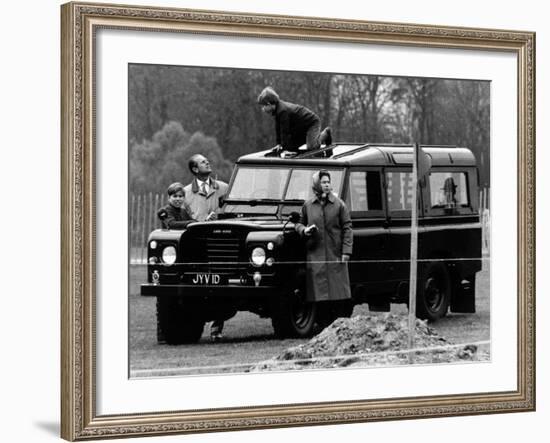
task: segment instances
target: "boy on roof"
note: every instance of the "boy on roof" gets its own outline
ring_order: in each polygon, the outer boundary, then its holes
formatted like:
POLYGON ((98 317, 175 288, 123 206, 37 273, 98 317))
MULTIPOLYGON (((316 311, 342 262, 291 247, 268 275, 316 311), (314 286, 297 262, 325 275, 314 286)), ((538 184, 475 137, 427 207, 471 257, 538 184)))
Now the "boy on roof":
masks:
POLYGON ((281 100, 273 88, 265 87, 258 97, 257 102, 265 113, 271 115, 275 118, 276 139, 277 145, 274 150, 277 152, 284 150, 297 153, 300 146, 306 144, 308 150, 318 149, 323 144, 330 145, 332 140, 330 127, 326 127, 323 131, 320 130, 321 126, 320 119, 314 112, 303 106, 281 100))

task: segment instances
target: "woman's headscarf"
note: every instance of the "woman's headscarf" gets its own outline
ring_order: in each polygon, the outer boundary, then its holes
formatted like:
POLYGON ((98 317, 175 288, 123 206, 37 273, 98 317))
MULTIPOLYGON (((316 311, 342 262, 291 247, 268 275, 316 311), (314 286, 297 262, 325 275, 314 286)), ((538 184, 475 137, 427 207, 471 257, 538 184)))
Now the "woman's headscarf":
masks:
POLYGON ((319 199, 323 198, 323 193, 321 185, 321 176, 325 176, 326 174, 330 179, 330 175, 328 171, 324 170, 320 170, 320 171, 315 172, 312 177, 312 189, 314 193, 319 199))

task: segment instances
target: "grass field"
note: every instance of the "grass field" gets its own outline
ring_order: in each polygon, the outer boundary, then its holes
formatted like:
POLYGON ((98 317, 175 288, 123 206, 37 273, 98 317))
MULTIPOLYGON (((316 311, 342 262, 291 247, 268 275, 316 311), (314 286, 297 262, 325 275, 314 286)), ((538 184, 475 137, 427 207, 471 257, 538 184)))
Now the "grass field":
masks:
MULTIPOLYGON (((242 372, 253 363, 263 361, 281 353, 285 349, 302 343, 306 340, 296 339, 280 340, 274 337, 270 319, 262 319, 253 313, 241 312, 225 323, 223 342, 218 343, 210 343, 207 324, 199 344, 173 346, 156 343, 156 330, 155 297, 143 297, 139 295, 139 285, 145 281, 146 266, 140 265, 132 265, 130 271, 129 319, 130 369, 132 376, 139 377, 154 375, 216 373, 227 372, 242 372)), ((490 318, 489 261, 485 259, 483 271, 478 274, 476 285, 476 314, 451 314, 431 326, 441 335, 456 344, 490 340, 490 318)), ((368 305, 357 305, 352 315, 368 314, 368 305)), ((392 313, 406 313, 407 309, 405 305, 392 305, 392 313)))

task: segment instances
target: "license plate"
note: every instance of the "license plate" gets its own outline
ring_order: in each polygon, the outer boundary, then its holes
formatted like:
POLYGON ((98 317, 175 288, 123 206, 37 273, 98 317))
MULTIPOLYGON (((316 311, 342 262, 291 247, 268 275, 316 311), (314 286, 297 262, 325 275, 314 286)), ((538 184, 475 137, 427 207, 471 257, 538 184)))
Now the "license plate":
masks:
POLYGON ((197 273, 191 276, 191 283, 197 285, 218 285, 222 284, 222 278, 219 274, 203 273, 197 273))

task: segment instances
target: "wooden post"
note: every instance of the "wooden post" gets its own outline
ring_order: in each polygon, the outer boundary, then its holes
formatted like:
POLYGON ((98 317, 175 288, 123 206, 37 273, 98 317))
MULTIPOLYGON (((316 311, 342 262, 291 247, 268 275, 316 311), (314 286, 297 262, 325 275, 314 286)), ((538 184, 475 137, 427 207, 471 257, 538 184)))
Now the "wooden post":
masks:
POLYGON ((136 220, 135 213, 135 194, 132 194, 131 203, 130 220, 129 224, 130 234, 130 250, 131 260, 136 258, 135 257, 135 218, 136 220))
POLYGON ((139 201, 141 209, 140 217, 138 220, 140 228, 139 240, 140 259, 142 263, 145 258, 143 255, 143 246, 145 234, 146 207, 146 194, 139 195, 139 201))
POLYGON ((148 210, 147 215, 147 221, 145 231, 143 246, 144 254, 146 260, 147 258, 147 242, 149 234, 151 231, 153 211, 153 196, 152 192, 149 192, 147 203, 148 210))
POLYGON ((483 191, 481 188, 479 191, 478 198, 479 196, 478 201, 479 212, 481 215, 482 211, 483 201, 482 202, 483 196, 483 191))
POLYGON ((148 203, 149 207, 149 211, 147 221, 147 227, 145 235, 144 248, 144 253, 147 259, 147 242, 149 234, 153 229, 154 221, 154 213, 155 211, 153 205, 153 194, 151 191, 149 194, 149 201, 148 203))
POLYGON ((155 204, 153 212, 153 228, 155 229, 159 227, 157 215, 156 215, 158 210, 160 209, 159 202, 159 194, 157 193, 155 193, 155 204))
POLYGON ((412 350, 414 346, 414 339, 416 319, 416 301, 417 279, 417 262, 418 240, 418 161, 419 149, 416 142, 413 148, 412 190, 413 192, 412 198, 411 219, 411 237, 410 260, 410 274, 409 297, 409 310, 408 323, 409 335, 408 339, 409 359, 409 364, 414 362, 412 350))
POLYGON ((135 240, 134 244, 136 247, 136 259, 141 259, 141 256, 139 255, 141 251, 139 248, 140 237, 139 232, 140 232, 139 228, 140 210, 140 196, 138 193, 136 196, 136 204, 135 208, 136 210, 135 214, 134 233, 134 240, 135 240))

